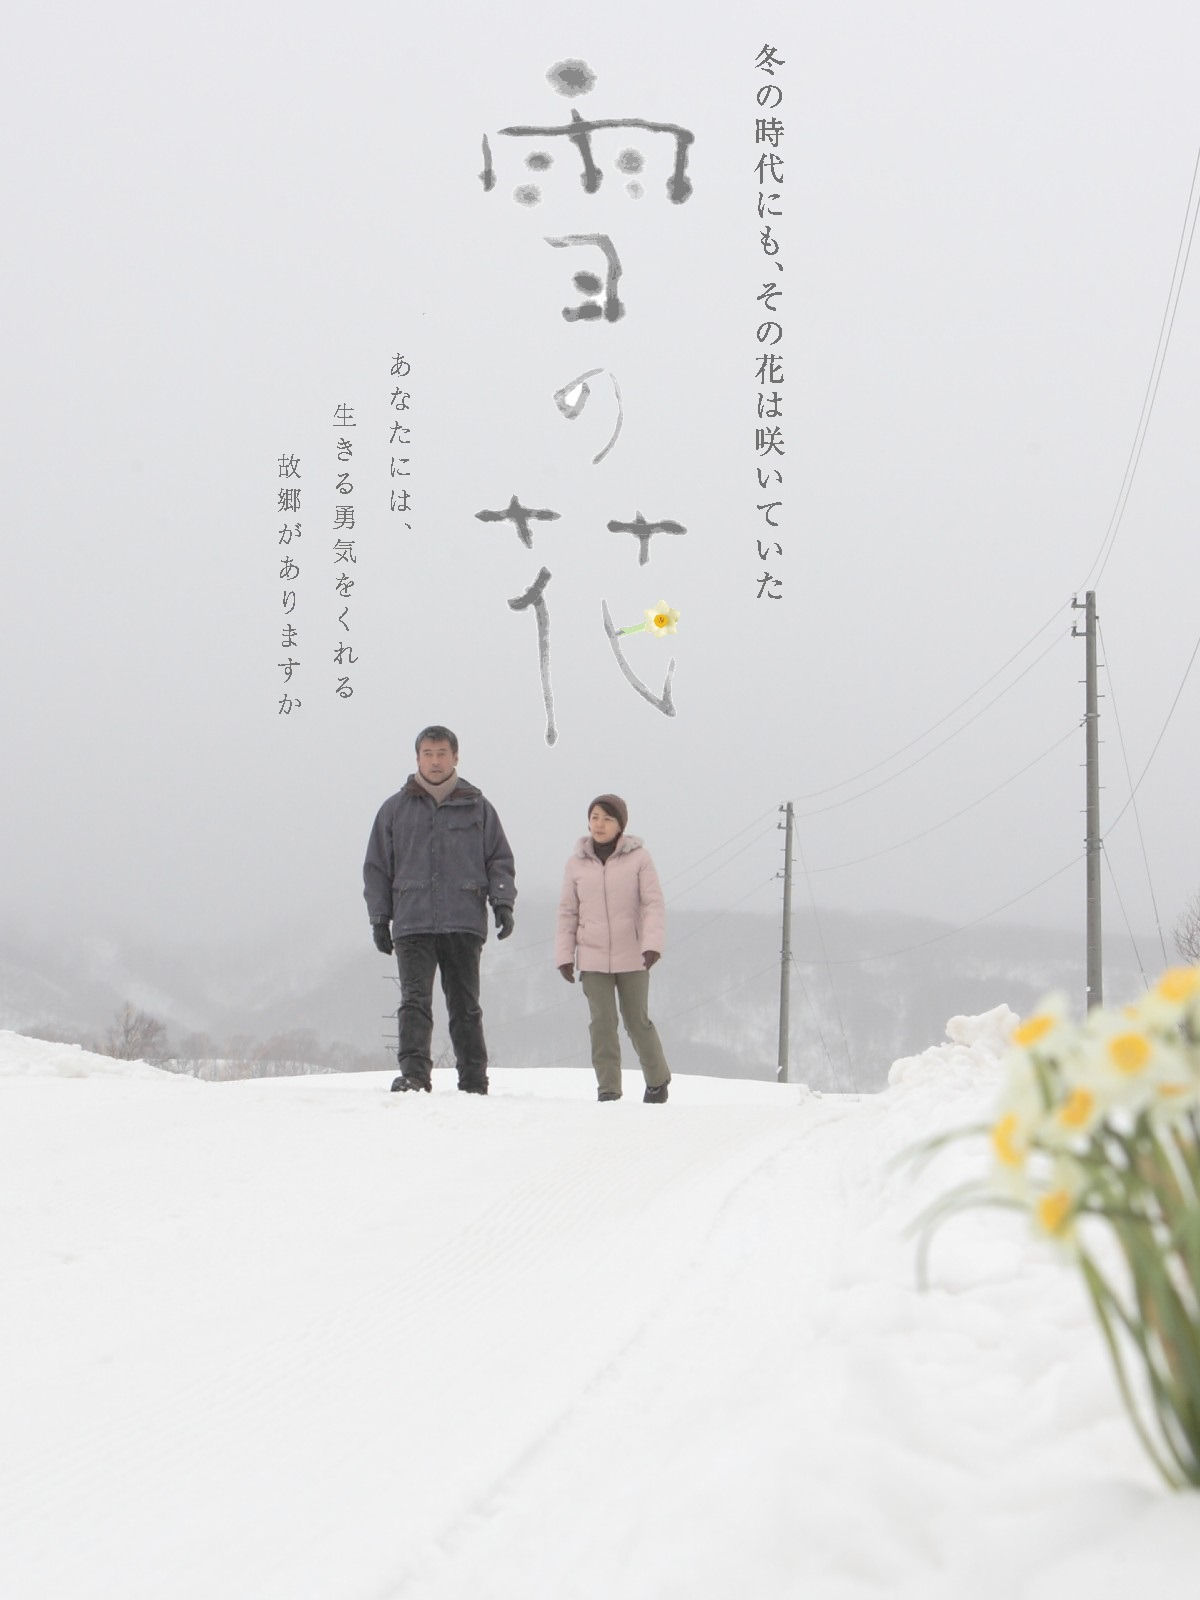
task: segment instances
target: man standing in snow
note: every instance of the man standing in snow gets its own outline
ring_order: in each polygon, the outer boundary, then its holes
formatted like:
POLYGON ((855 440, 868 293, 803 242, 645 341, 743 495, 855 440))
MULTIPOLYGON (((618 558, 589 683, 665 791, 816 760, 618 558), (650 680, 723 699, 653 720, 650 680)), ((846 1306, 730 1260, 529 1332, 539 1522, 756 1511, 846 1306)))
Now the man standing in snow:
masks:
POLYGON ((392 1084, 393 1091, 431 1090, 432 987, 435 970, 440 968, 461 1091, 487 1094, 487 1057, 479 999, 481 950, 488 933, 487 904, 492 904, 500 940, 513 932, 515 892, 513 856, 495 810, 478 789, 457 776, 458 740, 447 727, 427 726, 416 738, 417 771, 379 810, 370 837, 364 867, 364 893, 377 949, 397 958, 401 988, 398 1056, 401 1073, 392 1084))

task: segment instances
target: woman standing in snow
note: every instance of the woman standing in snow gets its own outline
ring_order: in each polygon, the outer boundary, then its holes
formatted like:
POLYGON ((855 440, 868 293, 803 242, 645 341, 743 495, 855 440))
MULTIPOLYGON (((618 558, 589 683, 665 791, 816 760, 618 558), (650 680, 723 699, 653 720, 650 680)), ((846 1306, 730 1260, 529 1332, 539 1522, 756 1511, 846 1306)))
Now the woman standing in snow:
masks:
POLYGON ((649 969, 660 959, 665 933, 665 912, 661 886, 653 863, 640 838, 626 834, 627 808, 620 796, 602 793, 588 807, 588 834, 581 838, 566 865, 558 914, 556 965, 566 981, 573 982, 577 964, 590 1011, 591 1050, 600 1101, 618 1100, 622 1092, 618 1011, 636 1051, 646 1083, 644 1103, 666 1102, 670 1074, 656 1029, 648 1014, 649 969))

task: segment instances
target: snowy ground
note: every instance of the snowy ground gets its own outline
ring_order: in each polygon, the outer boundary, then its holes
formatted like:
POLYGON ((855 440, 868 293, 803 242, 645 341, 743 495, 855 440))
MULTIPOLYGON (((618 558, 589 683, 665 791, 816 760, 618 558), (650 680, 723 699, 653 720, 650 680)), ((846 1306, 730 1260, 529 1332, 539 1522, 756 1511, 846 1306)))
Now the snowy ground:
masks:
POLYGON ((1167 1493, 1141 1459, 1075 1279, 1009 1215, 980 1212, 950 1223, 933 1250, 933 1288, 918 1292, 906 1220, 975 1162, 960 1148, 918 1179, 888 1163, 925 1133, 984 1115, 996 1083, 987 1027, 965 1028, 960 1039, 894 1069, 894 1086, 874 1097, 815 1096, 797 1087, 676 1076, 666 1107, 643 1106, 632 1073, 623 1102, 599 1107, 588 1073, 497 1071, 489 1099, 458 1095, 443 1074, 433 1096, 390 1096, 386 1074, 207 1084, 0 1032, 0 1593, 8 1600, 593 1600, 850 1600, 883 1594, 913 1600, 1079 1600, 1194 1592, 1200 1552, 1200 1496, 1167 1493))

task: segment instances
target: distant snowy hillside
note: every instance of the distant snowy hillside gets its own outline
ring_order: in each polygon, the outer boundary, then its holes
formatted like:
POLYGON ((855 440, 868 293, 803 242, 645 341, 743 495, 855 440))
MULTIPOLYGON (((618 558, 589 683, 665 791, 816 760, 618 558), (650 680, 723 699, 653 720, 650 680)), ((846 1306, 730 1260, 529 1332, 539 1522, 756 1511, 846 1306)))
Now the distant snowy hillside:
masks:
MULTIPOLYGON (((0 950, 0 1026, 74 1037, 100 1037, 125 999, 163 1018, 177 1047, 194 1030, 211 1036, 201 1055, 236 1055, 273 1036, 308 1031, 324 1046, 343 1044, 325 1063, 341 1067, 358 1051, 382 1070, 395 1036, 395 965, 373 949, 365 923, 357 940, 294 948, 286 938, 214 949, 173 948, 165 939, 143 947, 90 936, 72 946, 31 941, 0 950)), ((792 1078, 834 1091, 882 1089, 891 1060, 922 1049, 951 1012, 984 1012, 1003 1001, 1024 1012, 1051 986, 1084 996, 1083 937, 990 923, 947 938, 945 927, 927 919, 822 912, 819 933, 810 910, 794 917, 790 1047, 792 1078)), ((656 969, 652 987, 653 1009, 674 1073, 773 1079, 778 1055, 780 925, 777 917, 670 910, 666 956, 656 969)), ((530 896, 519 901, 517 932, 505 945, 490 940, 483 956, 483 1002, 489 1049, 499 1067, 587 1065, 587 1008, 580 991, 566 988, 551 962, 555 903, 530 896)), ((1111 992, 1132 995, 1142 984, 1138 961, 1127 941, 1109 937, 1105 971, 1111 992)), ((448 1043, 443 1022, 438 1024, 435 1054, 448 1043)))

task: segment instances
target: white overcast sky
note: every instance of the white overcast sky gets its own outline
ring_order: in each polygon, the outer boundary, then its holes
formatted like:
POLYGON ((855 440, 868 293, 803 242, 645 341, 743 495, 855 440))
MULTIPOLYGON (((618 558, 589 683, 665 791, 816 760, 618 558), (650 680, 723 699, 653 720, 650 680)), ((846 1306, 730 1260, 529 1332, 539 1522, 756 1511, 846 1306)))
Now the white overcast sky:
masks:
MULTIPOLYGON (((497 803, 526 888, 553 888, 594 793, 617 789, 682 903, 776 907, 774 806, 794 796, 817 903, 970 921, 1079 860, 1004 916, 1069 926, 1083 917, 1083 644, 1069 640, 1071 595, 1089 580, 1136 436, 1200 144, 1200 10, 1189 4, 1070 0, 762 5, 211 4, 185 9, 119 0, 108 6, 45 4, 9 17, 4 55, 4 669, 0 825, 6 922, 169 937, 349 930, 363 917, 359 865, 374 809, 412 770, 412 735, 429 720, 459 732, 462 771, 497 803), (758 600, 755 368, 761 290, 754 59, 768 41, 781 55, 783 370, 782 598, 758 600), (688 203, 667 203, 665 138, 597 135, 604 185, 586 196, 572 156, 530 175, 504 125, 564 121, 572 103, 586 116, 677 122, 694 132, 688 203), (334 508, 338 403, 355 406, 352 699, 335 696, 334 508), (281 717, 280 454, 301 458, 296 712, 281 717), (628 662, 657 687, 674 652, 677 717, 665 719, 623 681, 601 627, 601 601, 626 625, 662 599, 682 612, 677 639, 629 638, 628 662), (597 251, 549 249, 547 236, 607 233, 622 258, 623 321, 567 324, 571 272, 596 265, 597 251), (412 517, 389 511, 390 367, 397 351, 411 363, 412 517), (558 744, 546 746, 532 615, 507 608, 546 565, 558 744), (512 497, 560 512, 525 550, 511 527, 474 518, 512 497), (648 565, 605 523, 637 513, 684 523, 685 537, 655 536, 648 565), (573 103, 551 93, 544 73, 562 58, 585 59, 598 82, 573 103), (577 422, 559 415, 553 392, 587 368, 603 369, 577 422), (644 196, 632 200, 612 160, 628 144, 645 153, 644 196), (616 410, 610 373, 621 388, 625 427, 597 467, 616 410), (489 195, 478 180, 487 133, 500 180, 489 195), (546 198, 527 209, 511 193, 535 176, 546 198), (929 752, 1029 668, 969 729, 929 752), (936 825, 1012 777, 1004 790, 943 828, 936 825)), ((1106 819, 1129 795, 1113 700, 1134 774, 1146 763, 1197 640, 1200 263, 1191 262, 1129 503, 1100 585, 1106 819)), ((1137 798, 1160 914, 1168 925, 1200 882, 1196 668, 1137 798)), ((1154 923, 1133 813, 1107 842, 1135 927, 1154 923)))

